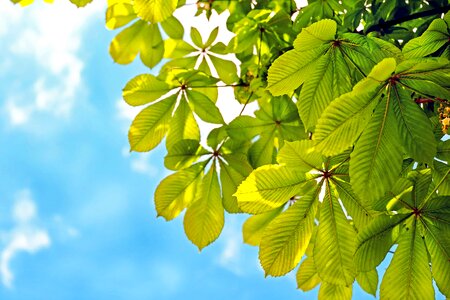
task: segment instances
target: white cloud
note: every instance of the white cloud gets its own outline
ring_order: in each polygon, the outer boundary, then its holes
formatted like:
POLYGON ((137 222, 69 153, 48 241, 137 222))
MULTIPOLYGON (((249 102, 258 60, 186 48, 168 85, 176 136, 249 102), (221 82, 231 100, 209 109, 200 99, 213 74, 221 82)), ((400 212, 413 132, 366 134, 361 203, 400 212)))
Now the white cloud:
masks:
POLYGON ((49 5, 37 2, 30 6, 25 8, 14 6, 8 1, 0 1, 0 36, 2 44, 9 45, 2 49, 3 54, 0 60, 0 65, 7 65, 13 69, 25 69, 24 77, 34 73, 38 74, 30 80, 32 85, 21 82, 22 78, 17 78, 19 86, 14 89, 6 90, 7 100, 4 108, 9 117, 11 125, 15 126, 27 124, 35 114, 46 114, 61 118, 67 118, 70 114, 82 89, 83 84, 81 75, 84 65, 80 58, 81 42, 82 35, 92 17, 99 17, 104 10, 104 5, 101 1, 97 1, 83 9, 78 9, 68 1, 57 1, 53 4, 49 5), (27 64, 25 67, 19 64, 26 60, 27 64), (17 93, 22 93, 23 97, 16 97, 17 93))
POLYGON ((223 231, 221 235, 221 239, 219 243, 222 245, 222 250, 217 260, 218 264, 224 268, 239 276, 244 274, 244 271, 246 267, 245 261, 243 257, 243 245, 241 229, 241 225, 238 221, 236 216, 227 216, 226 224, 223 231))
POLYGON ((51 242, 48 232, 44 229, 36 227, 35 223, 37 218, 37 209, 29 190, 22 190, 17 194, 13 208, 12 215, 15 225, 10 231, 4 234, 6 242, 6 244, 1 251, 0 256, 0 274, 2 282, 6 287, 12 287, 14 276, 10 268, 10 261, 20 252, 34 253, 42 249, 50 246, 51 242))
POLYGON ((120 99, 116 102, 116 107, 117 115, 120 120, 122 120, 126 121, 127 126, 126 127, 127 131, 131 122, 135 117, 143 108, 144 107, 134 107, 127 104, 124 100, 120 99))

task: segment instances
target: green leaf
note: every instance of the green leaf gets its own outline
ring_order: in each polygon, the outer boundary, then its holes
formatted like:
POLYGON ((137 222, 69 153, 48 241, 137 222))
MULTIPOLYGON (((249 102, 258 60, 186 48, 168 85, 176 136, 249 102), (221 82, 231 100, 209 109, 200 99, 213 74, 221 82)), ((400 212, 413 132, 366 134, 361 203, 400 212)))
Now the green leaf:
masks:
POLYGON ((362 132, 381 96, 380 92, 384 82, 389 78, 395 69, 396 64, 394 59, 385 59, 375 66, 367 77, 354 86, 352 92, 347 93, 332 101, 330 105, 325 109, 317 123, 315 134, 313 134, 313 139, 318 141, 316 149, 325 155, 330 156, 338 154, 350 147, 362 132))
POLYGON ((332 181, 335 186, 341 200, 346 210, 351 217, 354 222, 357 229, 362 230, 366 226, 367 226, 372 219, 374 214, 369 205, 363 202, 353 191, 350 184, 342 180, 336 179, 332 177, 332 181))
POLYGON ((138 114, 132 123, 129 132, 128 137, 131 148, 132 151, 143 152, 149 151, 158 145, 166 134, 169 128, 169 123, 172 111, 178 95, 173 95, 147 107, 138 114))
POLYGON ((237 73, 237 69, 236 64, 231 61, 227 61, 229 60, 222 59, 213 55, 209 55, 208 57, 210 58, 218 74, 220 79, 226 84, 231 84, 237 82, 239 78, 238 79, 237 73))
POLYGON ((411 201, 404 201, 409 203, 413 207, 421 207, 422 203, 426 198, 429 193, 430 188, 430 184, 432 183, 431 169, 428 168, 423 170, 410 172, 407 178, 414 182, 412 193, 411 201))
POLYGON ((318 276, 314 262, 314 257, 308 257, 301 263, 296 275, 297 288, 302 290, 306 292, 315 288, 321 281, 320 277, 318 276))
POLYGON ((399 231, 399 224, 403 223, 410 215, 399 214, 390 216, 386 215, 379 215, 367 226, 361 231, 359 233, 356 240, 356 250, 354 256, 354 262, 358 270, 365 272, 372 270, 380 264, 398 237, 399 231))
POLYGON ((322 283, 319 290, 318 299, 321 300, 351 300, 352 296, 352 286, 350 285, 351 286, 338 285, 326 282, 322 282, 322 283))
POLYGON ((315 149, 327 156, 337 155, 352 146, 355 141, 364 129, 367 121, 370 117, 374 107, 381 95, 375 91, 361 94, 352 92, 343 95, 333 101, 325 110, 318 121, 315 132, 312 139, 317 141, 315 149))
POLYGON ((322 166, 324 159, 321 153, 314 151, 313 146, 313 142, 310 140, 300 140, 302 141, 286 142, 281 149, 278 154, 277 159, 280 164, 284 164, 288 168, 292 168, 302 172, 306 173, 312 170, 322 170, 322 166))
POLYGON ((142 74, 135 77, 129 81, 123 89, 123 95, 124 99, 128 104, 133 106, 137 106, 145 104, 150 103, 158 99, 163 95, 170 91, 170 87, 164 82, 160 80, 154 76, 150 74, 142 74))
POLYGON ((162 216, 167 220, 171 220, 178 216, 194 199, 200 187, 201 181, 203 174, 204 164, 198 163, 188 168, 172 174, 162 180, 157 187, 154 196, 155 206, 158 216, 162 216))
POLYGON ((227 127, 227 132, 231 138, 241 140, 250 140, 254 137, 260 134, 269 130, 273 127, 273 122, 261 120, 250 116, 239 116, 233 120, 227 127))
POLYGON ((107 8, 106 13, 106 18, 105 20, 107 28, 112 30, 123 26, 127 24, 133 20, 137 17, 134 11, 133 6, 129 3, 115 3, 107 8))
POLYGON ((368 293, 373 295, 375 298, 378 285, 378 273, 376 269, 374 269, 366 272, 359 272, 356 278, 357 281, 361 288, 368 293))
POLYGON ((265 212, 284 205, 290 198, 300 193, 304 187, 305 183, 315 179, 308 177, 303 173, 294 171, 283 166, 275 165, 265 165, 253 171, 239 186, 235 195, 237 196, 239 207, 245 212, 253 214, 257 214, 265 212))
POLYGON ((140 20, 139 20, 119 33, 117 36, 115 36, 110 45, 109 51, 111 56, 116 63, 123 64, 128 64, 132 62, 135 58, 141 49, 143 41, 143 37, 145 37, 149 29, 149 25, 140 20))
MULTIPOLYGON (((192 46, 188 43, 183 40, 179 40, 171 39, 170 38, 164 41, 165 45, 165 50, 164 57, 173 59, 178 58, 183 58, 183 60, 189 60, 189 59, 193 61, 194 66, 197 60, 197 56, 195 56, 183 57, 193 52, 197 52, 197 49, 192 46)), ((180 60, 174 60, 174 64, 176 63, 175 62, 180 60)), ((178 63, 175 65, 179 66, 178 63)))
POLYGON ((329 45, 327 45, 307 51, 302 51, 295 49, 287 52, 277 58, 271 66, 268 73, 268 88, 272 95, 277 96, 285 94, 290 94, 308 78, 316 66, 315 62, 322 57, 329 45))
POLYGON ((202 249, 217 239, 221 232, 224 225, 224 209, 223 209, 219 183, 214 165, 213 165, 203 181, 201 187, 201 193, 197 194, 198 196, 187 210, 184 219, 184 226, 185 232, 190 241, 196 245, 200 250, 202 249))
POLYGON ((356 275, 356 271, 353 264, 352 255, 354 252, 356 233, 352 226, 349 223, 339 203, 335 191, 327 180, 324 198, 320 208, 319 225, 314 246, 314 261, 319 275, 322 280, 329 283, 348 286, 352 284, 356 275))
POLYGON ((318 48, 319 47, 328 42, 330 42, 335 39, 337 28, 337 23, 333 20, 327 19, 323 19, 303 29, 294 42, 294 47, 300 51, 306 51, 318 48))
POLYGON ((173 170, 177 170, 185 168, 189 166, 194 162, 198 160, 202 156, 210 153, 200 145, 198 140, 191 140, 187 139, 185 140, 181 140, 169 148, 168 154, 164 157, 164 164, 166 168, 173 170))
POLYGON ((283 206, 270 211, 256 215, 250 216, 245 222, 243 226, 243 237, 244 243, 254 246, 259 246, 263 235, 267 227, 273 220, 275 218, 283 211, 283 206))
POLYGON ((450 195, 450 166, 446 164, 442 163, 438 161, 434 161, 433 164, 432 174, 433 178, 436 183, 436 187, 435 187, 439 194, 440 195, 450 195))
POLYGON ((248 152, 250 165, 255 168, 265 165, 275 163, 276 149, 274 143, 276 139, 276 130, 272 128, 270 131, 263 133, 257 141, 253 143, 248 152))
POLYGON ((439 141, 437 145, 437 153, 436 157, 441 160, 445 161, 450 162, 450 140, 445 140, 447 141, 439 141))
POLYGON ((402 162, 402 154, 399 150, 400 147, 396 121, 392 109, 392 99, 388 99, 382 101, 376 109, 372 118, 361 136, 357 142, 354 150, 351 154, 350 167, 350 173, 352 188, 360 197, 366 199, 371 203, 379 199, 393 186, 400 174, 402 162))
POLYGON ((338 48, 332 47, 329 51, 316 62, 315 70, 309 76, 302 87, 297 105, 301 118, 305 125, 307 131, 313 131, 319 117, 332 100, 345 93, 351 91, 352 85, 349 67, 347 65, 342 54, 338 48))
POLYGON ((78 7, 83 7, 92 2, 92 0, 69 0, 70 2, 74 4, 78 7))
POLYGON ((168 17, 168 18, 161 22, 162 27, 164 31, 170 38, 175 39, 182 39, 184 35, 184 30, 183 26, 179 20, 173 16, 168 17))
MULTIPOLYGON (((400 80, 403 85, 409 89, 423 95, 427 97, 432 97, 432 98, 436 97, 444 99, 450 98, 450 91, 446 88, 429 80, 419 79, 407 79, 405 78, 400 80)), ((450 79, 449 75, 446 77, 450 79)))
POLYGON ((417 221, 414 217, 407 225, 405 231, 400 238, 398 247, 386 272, 383 278, 380 289, 380 298, 391 299, 434 299, 434 289, 432 283, 432 279, 427 252, 424 241, 420 235, 417 225, 417 221))
POLYGON ((428 118, 420 107, 411 99, 411 95, 401 87, 395 85, 390 90, 390 97, 393 102, 393 107, 399 131, 399 135, 402 137, 403 145, 407 153, 413 158, 420 162, 424 162, 431 164, 436 154, 436 140, 435 140, 431 124, 428 118))
POLYGON ((234 195, 238 187, 241 183, 251 172, 252 168, 249 164, 245 155, 235 154, 222 154, 221 156, 225 161, 219 159, 220 171, 220 178, 222 186, 223 204, 226 211, 230 213, 240 213, 241 211, 238 205, 237 199, 234 195))
POLYGON ((219 27, 215 27, 211 32, 206 42, 203 46, 205 48, 207 48, 211 46, 212 44, 216 39, 218 35, 219 31, 219 27))
POLYGON ((300 261, 310 241, 314 225, 314 219, 318 204, 318 195, 320 191, 320 186, 317 186, 313 192, 306 195, 297 200, 293 205, 274 219, 267 227, 261 240, 259 255, 260 261, 266 275, 277 276, 281 276, 292 270, 300 261))
POLYGON ((220 111, 214 103, 214 102, 210 100, 207 96, 199 92, 191 90, 186 90, 186 95, 192 110, 200 117, 203 121, 216 124, 224 124, 224 121, 220 111))
POLYGON ((435 52, 447 43, 450 36, 448 32, 448 26, 446 22, 442 19, 435 19, 430 25, 426 31, 419 37, 411 40, 404 46, 402 51, 406 59, 407 58, 424 57, 435 52))
POLYGON ((179 100, 178 106, 169 122, 169 129, 166 140, 166 148, 169 149, 180 140, 187 139, 196 140, 200 140, 200 133, 198 125, 190 108, 186 100, 182 96, 179 100))
POLYGON ((223 55, 228 54, 227 48, 225 44, 221 42, 217 42, 219 43, 216 43, 209 48, 209 51, 216 54, 221 54, 223 55))
POLYGON ((164 49, 164 42, 159 28, 157 24, 149 24, 148 29, 143 37, 141 47, 140 57, 143 63, 150 68, 155 67, 162 59, 164 55, 165 50, 164 49))
POLYGON ((203 49, 203 43, 202 38, 200 33, 195 27, 191 27, 190 36, 192 41, 198 48, 203 49))
MULTIPOLYGON (((425 228, 425 242, 432 261, 432 273, 437 285, 439 289, 447 298, 450 297, 450 285, 447 283, 450 282, 450 230, 450 224, 439 221, 441 222, 436 222, 432 215, 431 217, 422 223, 425 228)), ((449 212, 447 209, 447 222, 449 219, 449 212)), ((446 201, 447 205, 450 202, 446 201)))
POLYGON ((137 15, 144 20, 152 23, 156 23, 161 22, 165 20, 170 17, 177 7, 177 0, 134 0, 134 8, 137 15))

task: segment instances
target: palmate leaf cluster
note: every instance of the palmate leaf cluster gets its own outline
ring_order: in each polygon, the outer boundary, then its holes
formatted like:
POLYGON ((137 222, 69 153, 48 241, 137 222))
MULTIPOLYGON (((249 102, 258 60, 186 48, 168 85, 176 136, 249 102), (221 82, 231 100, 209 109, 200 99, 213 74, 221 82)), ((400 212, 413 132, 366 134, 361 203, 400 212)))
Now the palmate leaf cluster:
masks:
POLYGON ((188 238, 201 250, 219 237, 225 222, 225 212, 250 214, 242 229, 244 242, 259 247, 259 259, 266 275, 283 276, 297 267, 297 287, 307 292, 319 285, 319 299, 350 299, 355 281, 367 292, 385 299, 432 299, 435 294, 433 279, 441 293, 450 298, 450 141, 446 135, 450 122, 450 15, 448 1, 358 1, 312 0, 300 10, 294 1, 282 0, 197 1, 197 15, 205 14, 208 19, 229 12, 226 28, 235 34, 226 45, 218 38, 221 28, 211 28, 209 36, 201 36, 197 28, 185 28, 173 13, 187 1, 108 0, 106 27, 121 30, 111 42, 110 53, 116 63, 129 64, 138 57, 148 68, 159 67, 159 74, 141 74, 130 80, 123 89, 124 100, 130 105, 143 107, 131 124, 128 137, 132 151, 147 152, 164 142, 167 153, 163 163, 173 173, 162 180, 155 191, 154 199, 157 215, 171 221, 184 212, 184 229, 188 238), (231 122, 226 122, 216 104, 218 96, 225 87, 234 89, 234 98, 242 107, 231 122), (383 277, 379 279, 377 268, 384 259, 392 254, 392 258, 383 277), (206 138, 201 135, 199 121, 216 125, 206 138), (243 115, 249 102, 254 102, 258 108, 253 115, 243 115))

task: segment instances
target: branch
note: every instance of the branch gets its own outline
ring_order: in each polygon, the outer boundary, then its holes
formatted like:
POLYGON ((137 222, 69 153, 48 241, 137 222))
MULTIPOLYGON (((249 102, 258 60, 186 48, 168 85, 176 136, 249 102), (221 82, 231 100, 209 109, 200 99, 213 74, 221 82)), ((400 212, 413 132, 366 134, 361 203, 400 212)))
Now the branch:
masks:
POLYGON ((447 6, 440 7, 425 11, 423 11, 416 13, 403 17, 387 21, 380 21, 380 23, 371 26, 367 29, 366 34, 373 31, 383 31, 388 28, 402 23, 420 18, 422 18, 439 14, 444 13, 446 13, 449 9, 450 11, 450 5, 445 5, 447 6))

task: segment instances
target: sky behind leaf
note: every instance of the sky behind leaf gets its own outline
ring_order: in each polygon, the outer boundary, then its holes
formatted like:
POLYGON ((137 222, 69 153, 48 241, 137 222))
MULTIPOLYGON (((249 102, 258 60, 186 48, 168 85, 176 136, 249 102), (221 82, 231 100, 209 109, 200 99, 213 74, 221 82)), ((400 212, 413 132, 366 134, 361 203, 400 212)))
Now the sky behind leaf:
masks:
MULTIPOLYGON (((104 25, 104 7, 99 0, 83 9, 78 9, 66 1, 57 1, 53 6, 38 2, 24 9, 1 0, 0 5, 0 44, 2 51, 0 58, 0 168, 1 172, 0 203, 0 299, 274 299, 317 298, 317 290, 306 294, 296 290, 295 273, 283 278, 265 278, 258 261, 257 249, 243 244, 241 232, 242 216, 227 216, 224 231, 218 241, 200 252, 185 238, 181 217, 170 223, 156 217, 152 198, 157 183, 169 173, 163 166, 164 149, 160 147, 148 154, 129 153, 127 129, 136 112, 126 106, 121 97, 121 89, 131 77, 150 71, 137 61, 127 67, 114 64, 108 53, 109 42, 117 32, 108 31, 104 25)), ((355 287, 354 296, 358 299, 370 298, 355 287)))

